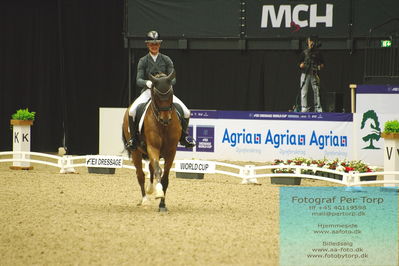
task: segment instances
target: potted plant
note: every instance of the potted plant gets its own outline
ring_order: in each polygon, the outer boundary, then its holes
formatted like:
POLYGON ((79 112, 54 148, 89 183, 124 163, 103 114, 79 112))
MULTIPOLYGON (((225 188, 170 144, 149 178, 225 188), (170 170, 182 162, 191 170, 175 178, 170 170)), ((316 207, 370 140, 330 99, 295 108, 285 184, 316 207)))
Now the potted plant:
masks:
POLYGON ((33 122, 35 118, 35 112, 30 112, 27 107, 26 109, 20 109, 15 112, 17 113, 12 114, 10 123, 12 124, 10 125, 33 125, 33 122))
MULTIPOLYGON (((399 171, 399 154, 396 152, 399 151, 399 120, 393 120, 387 121, 384 125, 384 130, 381 134, 381 137, 384 138, 384 171, 399 171)), ((392 180, 399 181, 399 175, 384 175, 384 180, 392 180)), ((398 187, 394 184, 386 184, 383 186, 390 187, 398 187)))
MULTIPOLYGON (((30 144, 31 140, 30 135, 30 128, 35 118, 35 112, 30 112, 27 107, 26 109, 20 109, 15 112, 17 113, 12 114, 10 123, 12 127, 13 133, 13 152, 30 152, 30 144)), ((33 169, 33 168, 28 161, 19 161, 15 160, 17 161, 13 161, 13 165, 9 168, 16 170, 29 170, 33 169)), ((21 159, 22 155, 17 153, 13 154, 13 159, 21 159)), ((27 154, 24 159, 28 159, 31 157, 27 154)))
POLYGON ((384 130, 381 134, 381 136, 385 139, 393 139, 398 138, 399 140, 399 121, 397 120, 390 120, 392 121, 387 121, 384 125, 384 130))

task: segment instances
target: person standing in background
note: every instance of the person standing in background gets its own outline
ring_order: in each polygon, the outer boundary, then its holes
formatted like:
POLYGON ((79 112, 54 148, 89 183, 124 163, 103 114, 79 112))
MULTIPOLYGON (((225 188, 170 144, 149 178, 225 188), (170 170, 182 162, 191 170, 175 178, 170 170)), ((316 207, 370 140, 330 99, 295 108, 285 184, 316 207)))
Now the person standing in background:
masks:
POLYGON ((301 70, 300 84, 301 88, 301 112, 309 112, 311 108, 308 105, 307 99, 309 87, 311 86, 313 91, 314 99, 314 112, 322 112, 322 107, 320 101, 320 96, 319 92, 320 88, 320 83, 319 72, 324 66, 324 60, 319 50, 320 44, 318 41, 316 36, 311 36, 307 38, 307 48, 301 52, 299 66, 301 70))

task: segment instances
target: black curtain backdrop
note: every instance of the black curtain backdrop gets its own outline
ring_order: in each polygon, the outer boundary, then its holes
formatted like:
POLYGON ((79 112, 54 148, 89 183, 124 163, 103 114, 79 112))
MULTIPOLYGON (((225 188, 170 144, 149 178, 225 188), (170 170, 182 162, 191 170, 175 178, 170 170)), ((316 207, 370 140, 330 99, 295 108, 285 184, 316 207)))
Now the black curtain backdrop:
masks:
MULTIPOLYGON (((46 152, 55 151, 65 142, 70 154, 98 154, 98 139, 99 107, 128 107, 128 52, 123 45, 123 1, 98 0, 94 1, 65 0, 7 1, 0 1, 0 31, 2 35, 0 46, 0 151, 12 150, 12 133, 9 122, 12 113, 21 108, 28 108, 37 112, 35 124, 32 128, 32 151, 46 152)), ((300 51, 266 50, 235 51, 223 50, 164 50, 160 51, 170 56, 174 61, 177 74, 176 95, 192 109, 287 111, 292 107, 299 92, 299 78, 298 59, 300 51)), ((363 51, 356 51, 352 54, 345 50, 322 50, 327 65, 321 75, 321 94, 323 103, 328 92, 342 92, 344 96, 344 105, 346 110, 350 111, 350 91, 348 87, 350 83, 361 83, 363 72, 363 51)), ((134 85, 137 60, 147 52, 144 48, 133 50, 132 74, 134 85)), ((133 85, 132 95, 138 96, 138 89, 133 85)))
POLYGON ((127 106, 127 50, 123 48, 123 1, 98 0, 94 1, 62 0, 10 1, 0 1, 0 31, 2 35, 0 47, 0 150, 12 150, 12 132, 9 125, 11 114, 23 107, 36 112, 35 123, 31 130, 32 138, 31 151, 55 151, 64 144, 64 131, 66 145, 70 153, 77 154, 98 153, 98 107, 112 107, 127 106))
MULTIPOLYGON (((298 67, 300 50, 296 51, 269 50, 255 51, 216 51, 208 50, 198 51, 164 50, 160 50, 173 59, 177 75, 177 82, 175 86, 175 94, 191 109, 243 110, 282 111, 289 111, 295 103, 300 89, 300 72, 298 67)), ((322 50, 325 66, 320 75, 321 83, 321 99, 324 107, 327 103, 328 92, 338 92, 344 94, 344 107, 346 112, 350 112, 350 94, 349 83, 361 84, 363 75, 363 51, 357 51, 352 54, 345 50, 322 50)), ((136 63, 147 51, 143 49, 134 51, 133 77, 136 76, 136 63)), ((136 88, 133 95, 137 96, 140 89, 136 88)), ((312 89, 309 94, 312 98, 312 89)))

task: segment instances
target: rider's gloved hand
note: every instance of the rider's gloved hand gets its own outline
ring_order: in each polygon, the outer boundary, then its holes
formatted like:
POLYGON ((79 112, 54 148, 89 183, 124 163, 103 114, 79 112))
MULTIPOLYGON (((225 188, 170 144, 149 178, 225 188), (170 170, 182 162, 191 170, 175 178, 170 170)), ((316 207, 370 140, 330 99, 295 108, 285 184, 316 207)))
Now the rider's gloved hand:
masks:
POLYGON ((149 88, 153 87, 152 86, 152 81, 148 80, 147 82, 146 80, 146 86, 149 88))

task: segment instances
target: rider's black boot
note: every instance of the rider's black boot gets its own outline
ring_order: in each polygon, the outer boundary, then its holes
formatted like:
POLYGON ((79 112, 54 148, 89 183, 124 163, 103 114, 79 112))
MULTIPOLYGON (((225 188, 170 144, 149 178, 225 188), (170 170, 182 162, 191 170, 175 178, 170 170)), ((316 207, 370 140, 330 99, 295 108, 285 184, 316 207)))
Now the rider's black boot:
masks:
POLYGON ((195 146, 196 145, 195 141, 192 137, 188 135, 187 130, 189 122, 189 118, 183 118, 182 121, 182 132, 180 140, 180 144, 186 147, 187 148, 191 148, 195 146))
POLYGON ((129 118, 129 127, 131 138, 127 143, 126 146, 127 149, 133 150, 133 151, 137 149, 138 145, 138 136, 137 123, 133 121, 132 117, 130 115, 129 118))

